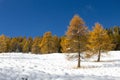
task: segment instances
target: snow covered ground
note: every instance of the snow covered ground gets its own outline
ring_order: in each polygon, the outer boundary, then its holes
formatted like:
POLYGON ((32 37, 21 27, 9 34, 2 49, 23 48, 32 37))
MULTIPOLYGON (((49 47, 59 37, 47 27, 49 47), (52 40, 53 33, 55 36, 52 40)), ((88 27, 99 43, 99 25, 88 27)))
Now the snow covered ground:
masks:
POLYGON ((97 57, 93 57, 89 59, 83 60, 81 64, 82 66, 82 68, 78 69, 76 68, 77 62, 76 60, 72 60, 68 61, 65 54, 55 53, 51 54, 39 55, 32 54, 14 53, 4 53, 0 54, 0 80, 120 80, 120 51, 112 51, 107 54, 102 55, 101 60, 101 62, 95 62, 96 58, 97 57))

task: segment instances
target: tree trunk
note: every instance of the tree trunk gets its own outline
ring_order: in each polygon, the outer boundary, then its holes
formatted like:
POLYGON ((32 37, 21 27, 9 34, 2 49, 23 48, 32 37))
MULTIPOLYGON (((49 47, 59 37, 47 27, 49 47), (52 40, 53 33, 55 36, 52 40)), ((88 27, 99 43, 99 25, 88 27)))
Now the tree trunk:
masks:
POLYGON ((80 61, 81 63, 80 56, 81 58, 80 52, 81 54, 80 48, 80 44, 79 39, 80 41, 80 36, 78 34, 78 66, 76 67, 80 68, 81 66, 80 61))
POLYGON ((78 54, 78 68, 81 67, 80 62, 81 61, 80 58, 80 51, 78 54))
POLYGON ((98 54, 98 58, 97 62, 100 62, 101 53, 99 49, 98 54))

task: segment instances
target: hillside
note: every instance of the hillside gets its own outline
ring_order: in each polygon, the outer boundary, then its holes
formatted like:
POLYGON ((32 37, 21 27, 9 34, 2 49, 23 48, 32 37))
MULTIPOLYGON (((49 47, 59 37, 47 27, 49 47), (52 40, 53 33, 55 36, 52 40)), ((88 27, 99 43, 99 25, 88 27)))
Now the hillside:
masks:
POLYGON ((120 51, 111 51, 106 54, 102 55, 101 60, 101 62, 95 62, 96 58, 96 56, 93 57, 89 59, 82 60, 82 64, 81 62, 82 68, 78 69, 76 67, 77 63, 76 59, 71 60, 67 60, 66 55, 64 54, 56 53, 41 55, 30 54, 16 53, 4 53, 0 54, 0 80, 119 80, 120 78, 120 51))

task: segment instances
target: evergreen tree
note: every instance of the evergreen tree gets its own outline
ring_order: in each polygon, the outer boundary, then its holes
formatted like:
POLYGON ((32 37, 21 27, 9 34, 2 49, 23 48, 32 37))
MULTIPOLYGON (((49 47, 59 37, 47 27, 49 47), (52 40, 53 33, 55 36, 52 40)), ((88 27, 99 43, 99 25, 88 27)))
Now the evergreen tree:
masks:
POLYGON ((86 44, 87 40, 86 42, 88 32, 87 27, 85 25, 84 21, 81 19, 83 18, 81 18, 77 15, 75 15, 70 22, 70 24, 68 28, 68 31, 66 33, 67 38, 70 40, 72 40, 72 46, 73 44, 72 48, 68 48, 71 49, 73 49, 71 50, 78 53, 78 65, 76 66, 81 67, 80 63, 81 61, 80 62, 81 55, 80 54, 84 51, 86 50, 86 44))
POLYGON ((115 43, 115 48, 113 49, 118 50, 120 50, 120 27, 118 26, 114 26, 112 30, 112 32, 111 36, 113 40, 114 45, 115 43))
POLYGON ((93 53, 94 54, 98 54, 98 58, 97 60, 99 63, 100 60, 101 52, 106 51, 108 51, 112 49, 113 47, 112 40, 109 35, 108 35, 106 30, 104 30, 102 26, 98 23, 96 23, 93 29, 94 30, 90 32, 88 42, 90 43, 86 45, 88 46, 88 47, 93 53))

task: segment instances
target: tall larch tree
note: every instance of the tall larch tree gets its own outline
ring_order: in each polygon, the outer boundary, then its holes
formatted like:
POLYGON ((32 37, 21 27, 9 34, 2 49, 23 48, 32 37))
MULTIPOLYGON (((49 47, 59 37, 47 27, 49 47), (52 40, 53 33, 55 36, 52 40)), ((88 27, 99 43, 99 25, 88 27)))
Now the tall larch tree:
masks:
POLYGON ((93 31, 90 31, 89 35, 89 39, 88 40, 89 44, 87 44, 87 45, 89 49, 89 50, 93 52, 93 55, 96 54, 98 55, 98 57, 97 61, 99 62, 100 61, 101 53, 101 52, 108 51, 112 49, 114 45, 112 44, 112 40, 105 29, 103 29, 102 25, 101 25, 98 23, 97 22, 93 28, 93 31))
POLYGON ((81 18, 77 15, 75 15, 70 22, 68 29, 66 33, 67 38, 70 40, 72 40, 72 46, 73 44, 72 48, 69 49, 73 49, 74 52, 78 53, 78 63, 77 67, 81 67, 80 62, 81 62, 80 57, 81 59, 81 55, 80 54, 84 51, 86 50, 86 46, 87 38, 88 30, 86 26, 85 27, 85 23, 82 18, 81 18))

